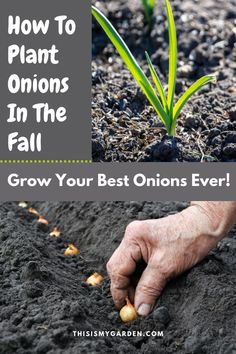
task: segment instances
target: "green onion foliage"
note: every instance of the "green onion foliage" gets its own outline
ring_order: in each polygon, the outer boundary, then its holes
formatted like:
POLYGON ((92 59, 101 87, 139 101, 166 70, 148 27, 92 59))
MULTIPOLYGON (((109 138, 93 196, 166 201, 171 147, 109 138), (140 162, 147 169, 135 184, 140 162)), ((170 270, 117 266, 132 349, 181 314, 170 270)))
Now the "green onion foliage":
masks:
POLYGON ((156 0, 142 0, 142 2, 143 6, 146 19, 148 23, 151 23, 152 18, 154 10, 156 0))
POLYGON ((124 62, 153 107, 166 128, 168 135, 173 136, 176 134, 176 123, 181 111, 191 97, 191 96, 208 83, 215 80, 215 76, 209 75, 204 76, 195 82, 179 99, 175 105, 174 102, 174 98, 176 82, 177 56, 177 40, 175 24, 171 7, 169 1, 165 0, 166 2, 169 36, 169 66, 168 89, 167 98, 163 86, 156 72, 149 56, 147 52, 145 52, 149 68, 154 85, 154 88, 149 80, 135 59, 127 46, 114 27, 109 21, 96 7, 92 6, 92 14, 103 29, 117 50, 124 62))

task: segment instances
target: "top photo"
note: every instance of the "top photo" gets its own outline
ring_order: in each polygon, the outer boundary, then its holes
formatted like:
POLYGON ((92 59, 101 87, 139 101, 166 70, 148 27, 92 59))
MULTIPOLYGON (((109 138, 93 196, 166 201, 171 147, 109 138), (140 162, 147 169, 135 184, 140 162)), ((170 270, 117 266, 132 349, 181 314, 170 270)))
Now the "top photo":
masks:
POLYGON ((96 1, 92 0, 92 156, 94 162, 236 162, 236 0, 102 0, 96 1))

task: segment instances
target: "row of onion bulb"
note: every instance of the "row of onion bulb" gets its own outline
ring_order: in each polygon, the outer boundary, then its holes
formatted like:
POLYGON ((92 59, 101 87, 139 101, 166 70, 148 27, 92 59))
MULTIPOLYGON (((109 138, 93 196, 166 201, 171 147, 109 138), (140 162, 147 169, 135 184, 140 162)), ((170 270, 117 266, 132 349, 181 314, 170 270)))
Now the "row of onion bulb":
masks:
MULTIPOLYGON (((131 303, 128 297, 126 297, 126 305, 121 308, 120 313, 120 317, 123 322, 130 322, 137 319, 138 315, 135 308, 131 303)), ((96 286, 100 285, 103 281, 104 279, 102 275, 97 272, 95 272, 86 279, 86 283, 92 286, 96 286)), ((73 256, 79 254, 79 248, 75 247, 71 242, 65 250, 64 253, 65 256, 73 256)), ((47 220, 35 209, 31 207, 27 210, 32 214, 35 215, 38 219, 37 221, 42 224, 47 225, 49 224, 47 220)), ((50 233, 49 235, 55 237, 59 237, 61 233, 59 229, 55 227, 50 233)), ((28 204, 25 202, 19 202, 19 206, 23 208, 27 208, 28 204)))

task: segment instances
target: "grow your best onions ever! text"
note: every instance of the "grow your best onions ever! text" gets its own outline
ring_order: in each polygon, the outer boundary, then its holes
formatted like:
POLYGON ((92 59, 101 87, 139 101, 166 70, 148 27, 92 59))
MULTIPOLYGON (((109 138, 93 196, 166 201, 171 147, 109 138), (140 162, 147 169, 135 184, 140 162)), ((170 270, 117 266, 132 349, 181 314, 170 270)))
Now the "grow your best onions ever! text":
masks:
POLYGON ((211 188, 230 187, 230 173, 226 173, 220 177, 204 177, 199 173, 192 173, 190 177, 166 177, 160 173, 157 173, 151 177, 147 176, 143 173, 137 173, 131 176, 127 174, 117 177, 111 177, 104 173, 99 173, 94 177, 80 177, 67 173, 55 173, 48 177, 25 177, 17 173, 12 173, 8 175, 7 182, 10 187, 19 188, 49 188, 51 185, 55 185, 60 188, 76 188, 88 189, 94 187, 101 189, 108 188, 128 188, 132 187, 145 188, 179 188, 192 187, 211 188))

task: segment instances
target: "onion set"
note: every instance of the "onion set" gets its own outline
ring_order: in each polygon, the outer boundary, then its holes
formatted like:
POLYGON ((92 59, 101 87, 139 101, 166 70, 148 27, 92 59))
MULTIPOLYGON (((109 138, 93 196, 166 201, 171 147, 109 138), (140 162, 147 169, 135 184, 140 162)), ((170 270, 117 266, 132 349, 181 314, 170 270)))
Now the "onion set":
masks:
POLYGON ((27 208, 28 205, 27 202, 22 201, 18 203, 18 206, 22 208, 27 208))
POLYGON ((38 217, 40 217, 40 213, 34 208, 30 207, 28 210, 28 212, 38 217))
POLYGON ((126 297, 125 300, 126 300, 126 304, 120 311, 120 316, 122 321, 125 322, 130 322, 136 320, 138 317, 138 315, 135 308, 131 303, 128 297, 126 297))
POLYGON ((59 229, 58 228, 54 228, 50 233, 49 235, 55 237, 59 237, 61 233, 59 229))
POLYGON ((43 225, 48 225, 49 223, 44 217, 40 215, 38 219, 38 223, 45 224, 43 225))
POLYGON ((72 244, 68 244, 68 246, 64 252, 64 255, 67 256, 72 256, 78 254, 79 254, 79 252, 78 248, 77 248, 72 244))
POLYGON ((93 274, 88 278, 87 277, 86 283, 90 285, 95 286, 99 285, 103 280, 103 276, 96 272, 93 274))

